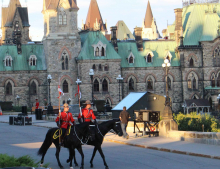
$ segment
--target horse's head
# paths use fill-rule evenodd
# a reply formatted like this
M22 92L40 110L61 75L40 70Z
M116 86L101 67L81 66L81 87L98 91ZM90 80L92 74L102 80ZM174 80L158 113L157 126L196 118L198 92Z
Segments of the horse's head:
M114 120L114 122L113 129L115 133L119 136L122 136L123 134L121 126L121 121L119 120Z

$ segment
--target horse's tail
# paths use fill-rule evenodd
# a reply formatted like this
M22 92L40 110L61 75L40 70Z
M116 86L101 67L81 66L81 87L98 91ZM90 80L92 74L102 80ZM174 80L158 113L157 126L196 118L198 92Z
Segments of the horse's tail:
M38 155L42 155L46 153L49 147L51 146L52 142L52 132L51 134L52 130L51 128L47 133L45 139L43 143L38 151Z

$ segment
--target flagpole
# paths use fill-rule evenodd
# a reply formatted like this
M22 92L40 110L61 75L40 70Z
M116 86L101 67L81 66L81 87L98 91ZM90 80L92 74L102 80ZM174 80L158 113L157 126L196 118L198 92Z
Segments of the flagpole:
M82 114L80 102L81 94L80 93L79 84L81 84L81 83L80 79L77 79L76 84L77 82L78 94L79 104L79 108L81 119L80 118L81 122L83 122L82 118Z

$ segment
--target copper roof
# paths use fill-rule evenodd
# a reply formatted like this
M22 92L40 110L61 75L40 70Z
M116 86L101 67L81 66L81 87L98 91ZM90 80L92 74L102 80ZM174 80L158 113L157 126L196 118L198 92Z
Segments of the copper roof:
M153 19L153 16L150 4L149 0L148 2L147 9L145 17L145 28L151 28L152 23Z
M47 10L50 9L57 9L57 8L59 4L60 0L44 0L45 9ZM77 7L77 1L75 0L68 0L69 2L70 8L80 9Z
M87 16L86 22L85 25L85 29L93 29L94 25L95 22L96 24L96 20L97 18L97 22L100 23L100 30L102 31L106 30L106 27L104 23L103 25L103 22L100 12L98 5L96 0L91 0L88 13Z

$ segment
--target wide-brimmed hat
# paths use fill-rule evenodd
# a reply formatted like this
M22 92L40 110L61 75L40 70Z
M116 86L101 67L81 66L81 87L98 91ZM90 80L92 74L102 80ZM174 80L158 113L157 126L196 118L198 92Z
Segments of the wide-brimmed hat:
M86 100L88 101L84 101L86 102L82 104L90 105L88 104L92 105L91 101L90 100Z

